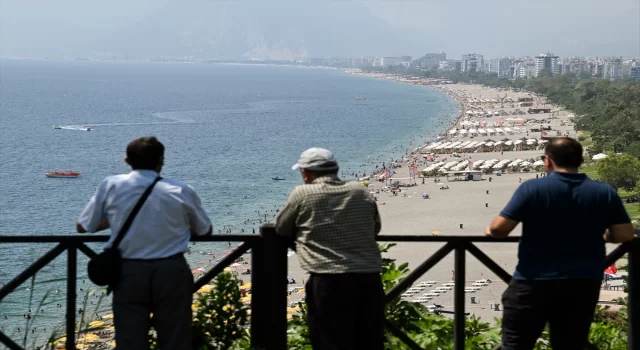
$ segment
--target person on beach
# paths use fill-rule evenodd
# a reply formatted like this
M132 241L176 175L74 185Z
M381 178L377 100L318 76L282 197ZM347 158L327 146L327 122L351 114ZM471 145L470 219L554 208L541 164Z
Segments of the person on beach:
M521 221L523 225L518 255L519 261L512 279L503 295L502 350L523 349L532 349L548 321L549 325L551 346L555 349L583 349L587 343L590 326L598 299L605 263L605 241L619 243L632 240L634 235L631 223L620 198L615 190L609 186L592 180L577 171L583 161L583 148L576 140L564 137L554 139L547 144L543 158L549 176L527 181L520 185L507 205L486 230L486 235L499 238L506 237Z
M381 224L376 204L371 194L358 182L345 182L338 178L338 164L332 152L321 148L312 148L303 152L293 168L300 170L304 184L297 186L276 218L276 230L278 234L296 241L300 266L310 274L306 284L306 302L308 306L308 324L313 350L352 350L360 349L382 350L384 341L383 321L384 317L384 292L380 275L382 264L381 255L376 242L376 235L380 232Z
M194 189L179 181L160 178L159 174L164 164L164 146L154 137L143 137L128 143L125 160L133 170L127 174L111 176L102 181L79 218L76 227L79 233L98 231L111 228L111 236L105 247L111 245L129 214L142 195L152 183L157 182L135 218L118 248L123 259L121 277L113 291L113 304L115 337L119 350L149 349L149 330L151 323L157 332L160 349L192 349L192 343L192 301L193 275L183 255L187 251L190 235L211 235L212 226ZM153 312L153 320L149 315Z

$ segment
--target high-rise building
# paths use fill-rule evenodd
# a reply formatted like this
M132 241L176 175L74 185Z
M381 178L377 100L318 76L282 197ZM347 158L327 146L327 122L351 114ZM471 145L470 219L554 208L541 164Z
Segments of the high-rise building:
M438 70L442 72L460 72L461 70L461 61L459 60L443 60L441 61L440 61L438 66Z
M402 61L397 57L382 57L381 60L381 66L385 67L392 66L396 66L400 64L401 64Z
M637 67L632 67L630 70L630 78L633 80L640 82L640 66L635 66Z
M541 71L545 70L549 70L552 75L556 75L560 73L558 63L559 57L551 53L547 52L535 57L535 76L538 77Z
M461 71L464 72L478 71L479 72L483 70L484 64L484 60L483 55L473 53L469 53L471 54L462 55L461 66Z
M502 58L497 58L489 60L488 68L488 72L497 74L500 77L510 77L511 68L514 64L514 59L509 57Z
M418 59L420 63L421 68L426 69L431 69L431 68L439 66L440 61L442 61L446 60L446 53L442 52L440 53L428 53L424 56Z
M622 74L621 59L614 59L610 60L604 62L603 73L603 79L607 79L613 81L621 78Z

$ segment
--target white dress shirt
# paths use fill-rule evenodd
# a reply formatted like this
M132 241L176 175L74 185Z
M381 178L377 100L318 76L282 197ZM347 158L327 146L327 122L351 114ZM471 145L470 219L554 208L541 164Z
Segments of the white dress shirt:
M186 252L192 231L199 235L205 235L211 226L211 222L202 208L200 200L193 188L179 181L164 178L157 183L141 208L119 246L122 257L126 259L159 259ZM110 225L111 236L105 247L110 247L129 214L144 192L158 175L154 170L135 170L127 174L109 176L99 185L77 222L88 232L96 232L98 226L103 219L107 219Z

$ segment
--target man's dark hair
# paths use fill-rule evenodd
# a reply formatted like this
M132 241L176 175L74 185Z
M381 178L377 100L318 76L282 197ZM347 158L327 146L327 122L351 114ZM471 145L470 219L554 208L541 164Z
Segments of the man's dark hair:
M580 143L574 139L567 137L558 137L553 139L545 146L545 154L552 159L557 167L564 168L578 168L583 162L583 149Z
M154 170L163 162L164 152L165 149L162 143L158 141L156 137L141 137L130 142L127 147L126 152L127 157L131 166L135 170Z

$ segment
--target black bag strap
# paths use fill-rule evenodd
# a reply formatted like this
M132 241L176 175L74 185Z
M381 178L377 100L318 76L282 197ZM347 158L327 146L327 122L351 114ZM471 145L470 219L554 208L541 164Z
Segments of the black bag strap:
M111 247L111 248L116 249L122 240L129 229L131 225L137 214L146 200L149 196L156 183L162 179L159 175L153 182L146 190L138 201L130 214L121 228L118 234Z

